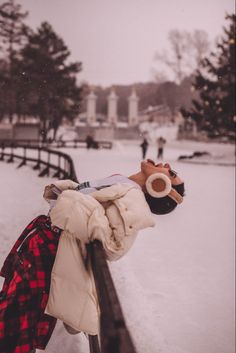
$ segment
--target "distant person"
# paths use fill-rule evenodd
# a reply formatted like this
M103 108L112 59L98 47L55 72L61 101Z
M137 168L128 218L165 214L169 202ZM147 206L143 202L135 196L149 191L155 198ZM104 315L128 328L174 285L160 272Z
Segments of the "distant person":
M97 149L99 149L99 145L97 141L95 140L93 140L93 144L92 148Z
M166 143L166 141L162 136L158 138L157 141L157 148L158 150L157 153L158 151L157 155L157 159L163 159L164 147Z
M140 146L142 150L142 159L145 159L149 143L148 144L147 137L146 139L144 136L143 141L140 145Z
M94 140L92 135L87 135L85 140L86 142L86 148L88 149L93 148L94 144Z
M85 142L86 140L86 145L87 149L93 148L94 149L98 149L99 147L99 145L97 141L96 142L92 135L87 135L86 139Z

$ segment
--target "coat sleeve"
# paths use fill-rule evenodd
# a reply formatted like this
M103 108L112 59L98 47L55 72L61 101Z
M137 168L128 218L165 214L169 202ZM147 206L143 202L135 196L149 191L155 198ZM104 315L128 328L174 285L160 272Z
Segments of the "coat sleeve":
M81 241L81 249L85 249L85 244L86 244L96 239L102 243L104 249L108 260L113 261L118 259L124 255L129 249L133 243L136 237L136 233L126 238L124 233L122 239L117 239L109 221L105 213L103 206L95 199L89 195L70 190L68 190L63 192L58 198L54 206L50 212L50 217L53 224L67 232L71 236L75 237Z
M107 238L111 233L108 220L105 214L104 209L101 204L89 195L84 194L71 190L66 190L59 196L54 206L49 213L51 220L54 225L67 232L81 241L81 242L86 244L95 239L104 237L105 233ZM96 233L97 237L93 234Z
M117 260L126 254L132 245L135 239L136 239L137 233L133 233L133 234L129 236L125 236L125 230L123 227L123 236L118 239L117 238L113 228L108 220L108 219L105 215L105 222L106 226L102 226L100 214L97 212L96 208L91 215L88 225L89 232L91 235L91 240L98 240L102 243L106 256L109 261L115 261Z
M57 194L54 193L53 189L56 188L59 190L59 193L66 190L72 190L76 188L79 184L73 181L68 179L69 180L58 180L56 181L52 184L48 185L45 187L43 196L46 201L49 202L51 201L49 200L53 200L57 199Z
M139 231L145 228L155 226L155 221L146 202L142 191L135 187L129 184L120 184L116 184L101 190L92 193L91 195L96 198L99 202L109 202L105 212L108 219L111 230L111 235L108 237L98 239L103 242L103 247L106 253L108 260L116 260L123 256L128 252L135 240Z
M117 191L112 189L105 195L98 200L91 195L71 190L63 191L59 196L49 214L53 224L73 236L80 240L83 250L86 244L96 239L102 242L108 260L116 260L126 254L132 245L136 237L139 230L154 225L152 217L150 217L150 212L145 209L146 204L142 204L139 199L135 197L136 193L131 191L127 193L127 197L123 197L117 200ZM110 206L105 210L101 204L113 198L114 202L111 202ZM123 191L118 195L123 195Z

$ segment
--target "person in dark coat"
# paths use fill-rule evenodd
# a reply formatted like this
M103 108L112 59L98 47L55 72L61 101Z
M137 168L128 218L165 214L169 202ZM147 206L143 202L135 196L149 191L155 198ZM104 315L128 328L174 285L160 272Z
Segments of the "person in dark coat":
M164 145L165 147L166 141L162 136L158 138L157 141L158 152L157 155L157 159L163 159Z
M93 147L93 145L94 141L92 136L91 135L87 135L85 140L86 142L86 148L89 149Z
M85 142L86 140L86 145L87 149L93 148L94 149L98 149L99 147L98 142L94 140L93 136L89 135L88 134L86 138Z
M140 145L140 146L142 150L142 159L145 159L149 143L148 142L146 136L145 138L144 136L143 141Z

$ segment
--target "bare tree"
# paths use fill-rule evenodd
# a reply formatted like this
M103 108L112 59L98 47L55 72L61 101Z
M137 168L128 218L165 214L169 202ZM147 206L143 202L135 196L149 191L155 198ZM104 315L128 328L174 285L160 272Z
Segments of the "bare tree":
M167 81L168 81L168 77L166 73L160 70L152 69L151 71L152 75L155 79L155 82L159 84L161 84Z
M191 39L193 51L195 53L194 57L195 59L195 65L194 70L199 69L201 61L202 61L205 56L209 53L210 47L210 43L208 38L208 34L205 31L201 30L195 30L191 36Z
M164 64L167 68L171 70L174 75L176 83L179 83L188 75L192 74L195 70L199 68L200 63L203 58L209 50L209 43L206 31L196 30L192 33L185 31L180 31L175 29L169 32L168 38L170 45L170 51L168 52L164 51L160 52L156 52L155 57L156 60Z

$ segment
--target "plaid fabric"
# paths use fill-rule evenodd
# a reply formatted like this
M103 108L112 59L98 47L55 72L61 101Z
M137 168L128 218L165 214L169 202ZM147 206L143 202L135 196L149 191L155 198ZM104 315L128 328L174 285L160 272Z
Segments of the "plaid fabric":
M54 261L61 232L58 228L52 228L49 218L45 216L39 216L28 225L19 237L6 259L1 270L0 275L6 278L0 295L0 353L27 353L34 349L45 349L50 338L56 323L56 319L44 313L45 308L48 300L51 272Z

